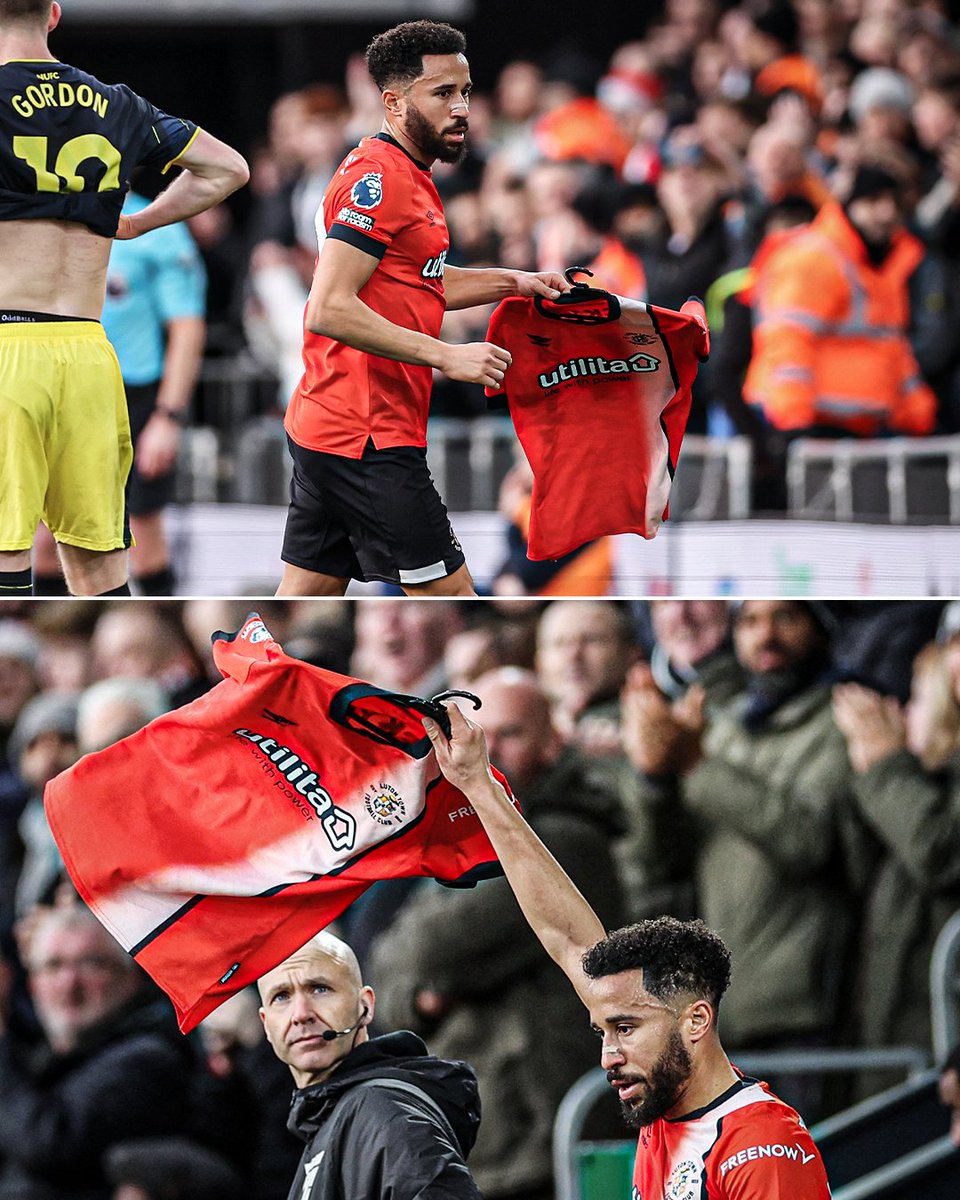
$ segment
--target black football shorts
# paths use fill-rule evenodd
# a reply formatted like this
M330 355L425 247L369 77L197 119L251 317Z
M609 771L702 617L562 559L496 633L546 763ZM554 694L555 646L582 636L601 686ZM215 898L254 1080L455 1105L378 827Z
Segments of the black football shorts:
M287 437L294 464L290 500L281 555L283 561L316 573L365 581L379 580L403 586L416 586L449 576L466 561L427 466L425 448L408 446L378 449L369 441L360 460L303 448Z
M127 482L127 509L129 514L135 516L147 516L160 511L174 500L176 473L175 467L168 473L148 480L141 476L134 460ZM134 453L141 435L154 411L159 383L142 385L125 384L125 388Z

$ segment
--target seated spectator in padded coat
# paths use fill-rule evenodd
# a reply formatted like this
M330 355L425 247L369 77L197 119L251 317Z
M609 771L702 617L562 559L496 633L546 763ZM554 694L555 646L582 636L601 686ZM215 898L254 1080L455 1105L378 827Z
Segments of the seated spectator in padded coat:
M4 1200L108 1200L111 1190L102 1165L102 1156L112 1145L129 1138L180 1133L187 1118L189 1051L186 1041L179 1038L168 1003L149 990L141 970L86 909L73 906L43 911L32 928L26 955L29 983L43 1039L34 1045L10 1028L0 1038L0 1194Z

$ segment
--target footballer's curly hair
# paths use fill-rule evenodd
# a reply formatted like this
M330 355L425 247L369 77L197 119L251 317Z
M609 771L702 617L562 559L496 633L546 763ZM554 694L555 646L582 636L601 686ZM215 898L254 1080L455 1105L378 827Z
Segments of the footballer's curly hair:
M730 954L723 941L700 920L681 921L670 916L661 916L618 929L609 934L583 955L582 963L585 973L591 978L599 978L630 970L643 969L643 985L646 991L662 1001L684 994L708 1000L716 1011L730 980Z
M400 24L375 37L366 50L366 64L371 75L381 92L391 84L409 84L423 74L423 55L450 55L466 53L466 38L461 31L446 23L427 20L417 20Z

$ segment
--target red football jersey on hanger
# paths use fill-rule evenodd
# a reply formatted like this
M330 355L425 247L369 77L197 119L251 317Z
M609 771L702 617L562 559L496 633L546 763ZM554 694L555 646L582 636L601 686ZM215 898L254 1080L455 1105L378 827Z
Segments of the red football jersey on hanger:
M691 299L677 312L621 297L608 297L614 301L615 319L581 323L585 303L596 313L604 301L564 304L509 297L496 308L488 329L487 340L510 351L513 359L500 392L487 389L488 396L506 394L513 423L534 475L528 549L530 560L559 558L588 541L609 534L632 532L654 538L667 512L669 493L690 409L692 383L710 348L703 305Z
M423 703L288 657L254 613L235 635L215 634L214 658L225 679L200 699L164 715L118 743L84 757L49 783L45 792L47 818L75 886L102 923L170 996L186 1032L230 995L253 982L324 928L377 879L426 875L457 886L501 872L493 848L466 797L443 778L421 722Z

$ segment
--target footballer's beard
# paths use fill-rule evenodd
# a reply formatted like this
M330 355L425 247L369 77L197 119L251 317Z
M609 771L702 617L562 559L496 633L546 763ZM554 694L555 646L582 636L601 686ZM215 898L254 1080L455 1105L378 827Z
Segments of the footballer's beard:
M646 1090L641 1097L630 1101L621 1101L621 1108L624 1120L629 1128L637 1129L651 1124L671 1109L676 1102L681 1089L692 1073L692 1062L689 1054L678 1031L674 1027L670 1033L665 1049L646 1077ZM634 1079L629 1076L620 1076L618 1072L608 1072L608 1078L615 1075L631 1083Z
M466 136L462 142L452 143L446 140L443 132L439 133L413 104L408 104L403 124L404 132L425 154L428 159L435 159L445 163L455 164L461 162L466 153L467 145ZM466 120L452 121L444 132L461 131L466 132L469 124Z

